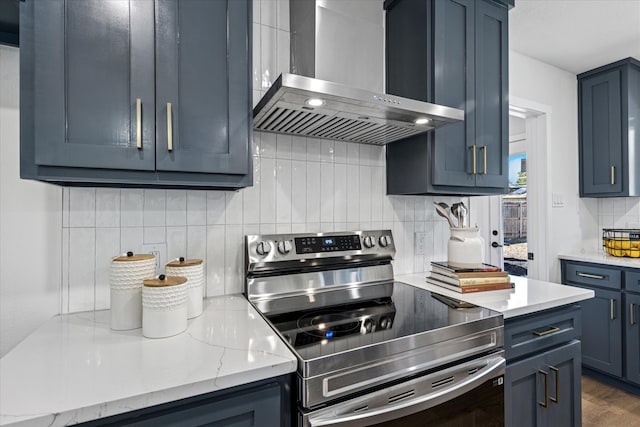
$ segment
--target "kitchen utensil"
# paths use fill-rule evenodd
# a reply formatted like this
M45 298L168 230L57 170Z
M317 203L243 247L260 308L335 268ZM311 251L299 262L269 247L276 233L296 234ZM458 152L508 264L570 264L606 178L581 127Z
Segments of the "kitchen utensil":
M451 228L456 228L455 224L451 218L449 210L449 206L446 203L442 202L434 202L434 206L438 214L443 217L448 221Z
M451 211L452 215L456 218L458 225L458 227L464 227L461 220L460 209L460 203L454 203L451 207Z
M460 213L461 220L462 222L461 227L465 228L467 227L469 222L468 219L468 210L465 204L464 204L461 200L459 209Z

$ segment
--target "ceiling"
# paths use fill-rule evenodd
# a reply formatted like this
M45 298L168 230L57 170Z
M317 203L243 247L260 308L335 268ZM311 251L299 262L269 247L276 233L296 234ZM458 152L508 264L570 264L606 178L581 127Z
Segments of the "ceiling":
M514 8L509 11L509 39L510 49L557 67L576 74L631 56L640 60L640 0L516 0Z

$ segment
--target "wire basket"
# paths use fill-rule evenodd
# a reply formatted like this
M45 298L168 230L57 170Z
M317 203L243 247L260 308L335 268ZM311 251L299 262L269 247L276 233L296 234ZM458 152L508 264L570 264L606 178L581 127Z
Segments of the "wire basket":
M603 247L606 253L618 257L623 257L640 258L640 229L603 229Z

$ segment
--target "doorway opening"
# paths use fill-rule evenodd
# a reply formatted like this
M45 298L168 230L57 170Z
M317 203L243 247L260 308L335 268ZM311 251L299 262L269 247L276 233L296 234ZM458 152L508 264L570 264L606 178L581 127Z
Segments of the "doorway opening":
M509 147L508 178L509 192L502 197L502 207L504 247L503 251L504 263L504 270L512 275L526 277L528 272L527 268L528 258L527 235L527 147L526 120L526 115L522 114L517 111L510 111L509 120Z

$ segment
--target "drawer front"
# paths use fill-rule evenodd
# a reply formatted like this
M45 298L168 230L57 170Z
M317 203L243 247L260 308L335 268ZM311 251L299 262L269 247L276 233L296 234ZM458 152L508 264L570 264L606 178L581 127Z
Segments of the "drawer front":
M574 262L565 262L563 264L563 283L568 284L574 284L600 287L612 289L621 289L621 270L614 268L610 268L598 265Z
M640 271L625 271L625 289L629 291L636 292L640 292Z
M518 358L574 339L580 339L582 334L581 321L581 311L579 305L569 305L533 314L505 320L505 352L507 360Z

